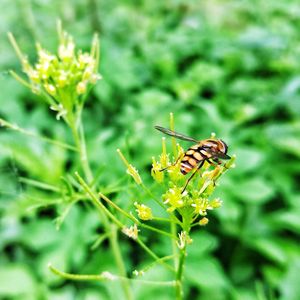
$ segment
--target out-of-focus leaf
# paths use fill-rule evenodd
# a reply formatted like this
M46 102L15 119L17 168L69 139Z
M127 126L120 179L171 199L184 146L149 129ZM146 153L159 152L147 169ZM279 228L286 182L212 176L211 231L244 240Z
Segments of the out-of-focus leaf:
M273 227L274 226L279 229L287 229L292 231L296 233L296 234L299 233L300 229L300 214L299 210L295 209L293 212L293 210L289 211L278 211L268 216L267 221L269 222L269 226Z
M234 149L234 153L236 154L236 164L239 172L245 172L253 170L258 169L262 163L264 159L263 153L257 149L254 149L250 147L246 147L242 148Z
M210 253L215 250L218 245L218 241L217 240L214 236L203 230L199 230L197 227L197 232L193 233L192 236L193 242L189 247L188 249L189 253L189 257L195 259L200 256L207 253Z
M287 261L288 258L286 253L284 247L282 247L278 240L277 240L273 238L262 237L260 238L253 238L252 242L251 240L250 242L252 247L259 251L269 259L274 261L277 263L284 265Z
M267 181L262 177L256 177L252 178L247 178L243 181L238 183L234 188L231 193L240 199L241 201L253 204L259 204L267 202L274 194L274 191L270 183Z
M265 277L267 282L273 287L277 287L282 280L284 275L284 274L283 270L273 265L272 265L269 264L262 267L262 271Z
M300 124L299 122L295 122L293 123L273 124L267 127L266 129L266 133L272 144L277 147L282 151L288 153L294 154L295 155L300 156Z
M207 256L200 256L197 258L195 257L187 260L186 265L185 273L185 277L192 283L199 287L206 289L220 289L228 287L229 283L224 272L222 268L217 260L211 257Z
M0 289L0 296L4 298L7 297L25 297L22 299L35 299L35 293L36 285L35 280L28 268L23 265L19 264L14 264L10 265L2 265L0 271L0 282L1 280Z
M279 285L281 293L281 295L280 299L285 300L283 299L296 300L300 298L299 272L300 264L300 262L299 257L293 260L289 265L288 269L283 279Z
M40 220L31 222L25 226L23 232L22 237L23 243L30 247L33 250L38 251L42 251L43 249L55 244L61 240L59 236L60 235L55 228L54 222L49 220Z

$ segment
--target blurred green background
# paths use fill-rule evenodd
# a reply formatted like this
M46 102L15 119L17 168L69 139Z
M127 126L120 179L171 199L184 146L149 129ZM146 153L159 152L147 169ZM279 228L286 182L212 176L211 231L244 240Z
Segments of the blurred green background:
M71 143L70 133L41 100L8 75L9 68L21 73L20 64L6 37L8 30L13 33L22 49L34 63L36 40L53 52L57 46L56 21L60 17L66 30L73 35L79 48L88 50L94 31L100 32L101 42L100 72L104 77L92 91L83 115L87 138L88 150L93 169L99 176L98 188L104 191L121 185L124 189L114 194L118 201L126 204L145 198L142 192L127 187L131 180L124 179L124 168L115 151L119 147L139 170L145 181L151 183L150 175L151 157L160 154L161 135L153 129L154 125L168 126L170 112L174 112L176 129L198 139L207 138L212 131L229 144L229 154L237 154L236 167L223 177L216 191L224 202L222 208L212 213L208 227L195 229L192 234L194 242L190 247L186 263L185 284L187 299L278 299L287 300L300 299L299 271L300 267L300 192L299 188L300 152L300 5L298 0L277 1L249 0L156 1L150 0L133 1L65 0L2 0L0 16L0 65L1 117L26 129ZM0 251L0 299L122 299L119 284L103 284L65 281L49 273L46 263L51 262L62 270L77 273L99 273L105 270L115 271L110 264L111 254L105 245L92 251L92 246L102 228L93 207L76 203L68 212L68 205L52 191L37 188L28 183L28 178L57 186L62 184L61 176L77 169L73 155L63 149L3 128L0 132ZM122 247L129 272L152 261L135 245L122 237ZM138 285L134 286L136 299L173 299L173 290ZM149 233L146 242L160 255L169 254L170 246L165 240ZM147 278L158 280L169 279L163 270L153 269L147 274ZM67 216L58 231L54 220L67 212Z

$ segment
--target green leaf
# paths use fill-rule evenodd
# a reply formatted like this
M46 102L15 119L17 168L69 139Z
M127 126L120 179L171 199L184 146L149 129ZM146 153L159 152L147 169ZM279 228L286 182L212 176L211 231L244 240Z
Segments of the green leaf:
M277 240L266 237L261 237L263 238L256 238L251 240L253 241L250 241L251 245L251 247L255 248L257 250L269 259L274 261L277 263L284 265L287 261L288 257L286 252L282 244Z
M296 258L290 263L287 271L286 274L280 284L279 287L281 294L282 298L280 299L298 300L300 297L299 273L300 265L300 261L299 257L297 258Z
M215 258L208 256L199 256L189 259L187 259L186 263L186 267L184 275L191 283L201 288L206 289L223 289L228 287L229 283L223 270L219 262Z
M244 147L242 148L236 148L235 147L234 152L236 155L236 162L235 162L238 169L238 172L246 172L250 171L255 170L260 167L264 160L264 156L262 152L258 149L256 149L252 147Z
M241 200L241 201L253 204L261 204L267 202L274 195L274 191L273 188L269 182L262 177L257 177L253 178L247 178L240 182L237 182L235 186L232 190L232 194L233 194Z
M280 230L283 229L287 229L292 231L298 234L300 230L300 216L299 218L300 213L299 210L295 209L296 210L286 211L279 211L275 212L269 216L267 220L272 227L274 226Z
M7 297L13 297L20 296L25 297L22 299L36 299L35 297L36 285L35 280L33 276L27 267L26 267L21 264L14 264L10 265L2 265L0 271L0 296L4 298Z

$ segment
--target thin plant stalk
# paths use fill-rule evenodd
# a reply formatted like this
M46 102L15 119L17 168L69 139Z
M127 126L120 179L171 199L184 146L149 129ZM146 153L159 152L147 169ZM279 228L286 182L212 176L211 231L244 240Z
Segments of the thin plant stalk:
M63 278L72 280L83 281L114 281L119 280L125 282L130 282L139 284L152 285L150 286L155 285L163 287L172 287L172 288L176 285L176 281L159 281L143 280L130 278L117 275L108 272L104 272L98 275L82 274L75 274L63 272L59 270L50 264L49 263L48 267L53 273Z
M109 237L110 244L112 249L115 260L116 263L120 273L122 276L126 276L126 269L123 260L118 241L118 233L117 226L113 225L110 226L111 234ZM130 300L133 299L130 286L128 281L126 281L122 280L121 282L126 298L126 299Z
M122 225L105 207L101 202L94 194L93 192L77 172L75 175L83 188L89 195L92 202L97 209L100 215L101 220L103 223L106 233L110 233L108 235L109 243L112 249L115 261L117 265L119 272L120 276L126 277L126 270L125 266L118 241L117 236L115 225L114 225L109 221L108 216L112 217L114 221L120 228ZM122 281L122 286L127 300L132 300L131 290L128 282Z
M186 246L184 246L180 251L179 259L176 276L176 300L180 300L183 299L183 288L182 281L184 268L186 253Z
M181 262L177 261L178 253L177 245L175 240L172 240L172 250L174 257L174 266L176 270L177 268L180 263ZM172 148L174 157L176 160L177 150L176 143L176 139L172 137L171 142L172 140ZM176 223L172 222L170 224L170 230L171 234L176 235L177 231L177 227ZM170 129L174 131L175 129L174 121L174 117L173 113L170 113ZM176 290L177 288L177 283L176 285Z
M88 160L86 146L85 139L83 131L83 126L80 118L79 123L78 127L74 118L71 123L70 125L74 141L76 145L77 149L79 153L81 165L86 178L89 183L93 181L93 176Z
M75 175L78 180L80 184L87 193L89 195L90 199L95 206L106 221L108 223L107 217L108 218L110 218L114 224L115 224L121 229L123 229L124 225L107 209L97 197L87 184L76 171ZM170 266L171 265L165 263L148 247L138 238L136 238L135 241L153 258L168 269L173 272L175 272L175 269Z

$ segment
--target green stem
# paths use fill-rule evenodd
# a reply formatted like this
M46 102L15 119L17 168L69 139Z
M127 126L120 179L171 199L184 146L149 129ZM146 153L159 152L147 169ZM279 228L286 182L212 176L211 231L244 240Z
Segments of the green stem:
M177 284L173 281L155 281L145 280L133 279L125 277L112 274L108 272L104 272L99 275L95 275L83 274L82 275L63 272L54 267L50 264L49 263L48 267L53 273L63 278L72 280L83 281L113 281L118 280L126 282L130 282L140 284L140 283L150 285L166 286L173 287Z
M177 145L176 138L172 137L171 139L172 143L173 153L175 160L177 156L177 148L176 143ZM175 129L174 121L174 117L173 113L170 113L170 128L173 132Z
M174 268L172 267L168 264L167 264L160 258L148 247L138 238L137 237L136 241L147 253L159 263L164 266L168 269L173 272L175 272Z
M122 276L126 276L126 270L120 249L118 241L118 235L117 228L114 224L111 227L111 236L109 237L110 241L110 243L113 253L119 272ZM129 281L121 281L122 285L126 298L126 299L130 300L133 299L130 286L128 282Z
M177 267L177 249L176 240L172 240L172 252L174 256L174 266L176 270ZM172 222L170 225L170 230L172 235L176 236L177 232L176 223Z
M181 249L180 250L180 254L178 266L176 276L176 300L182 300L183 298L183 290L182 281L184 266L186 254L186 246L185 246Z
M191 227L192 216L188 215L190 214L185 214L183 210L181 214L182 218L182 230L179 238L179 242L178 244L180 253L179 254L179 258L177 266L176 277L176 300L182 300L183 298L183 285L182 281L183 277L184 267L186 255L186 249L188 241L189 236L188 235L190 231Z
M77 148L71 145L49 138L27 130L22 128L15 124L13 124L1 118L0 119L0 126L6 127L7 128L13 130L31 137L37 138L44 141L58 146L69 150L76 151L77 151Z
M124 226L102 203L83 179L76 171L75 175L79 182L83 188L87 193L92 202L98 210L99 212L105 228L106 233L112 233L108 235L110 245L113 251L115 261L117 265L120 275L124 277L126 276L126 270L123 261L120 249L118 242L116 229L115 225L110 223L108 218L110 218L118 227L123 228ZM130 291L130 287L128 282L123 282L122 284L125 295L127 300L133 299Z
M175 240L176 240L176 236L162 230L156 228L152 226L145 224L141 222L132 215L128 213L124 210L122 209L107 197L101 193L99 193L99 196L118 211L125 216L137 224L138 226L143 227L148 229L166 236L170 237Z
M110 224L108 220L109 217L118 227L122 228L124 227L122 223L108 210L98 198L95 194L83 179L77 172L75 172L75 176L82 187L89 196L90 199L95 206L98 210L101 216L101 218L104 223L107 232L108 232L110 228L109 229Z
M87 181L89 183L93 181L93 175L91 170L89 164L87 156L86 145L84 136L83 129L81 121L80 120L79 125L77 128L75 118L71 118L73 119L70 123L70 125L75 143L78 150L82 167L84 173Z

